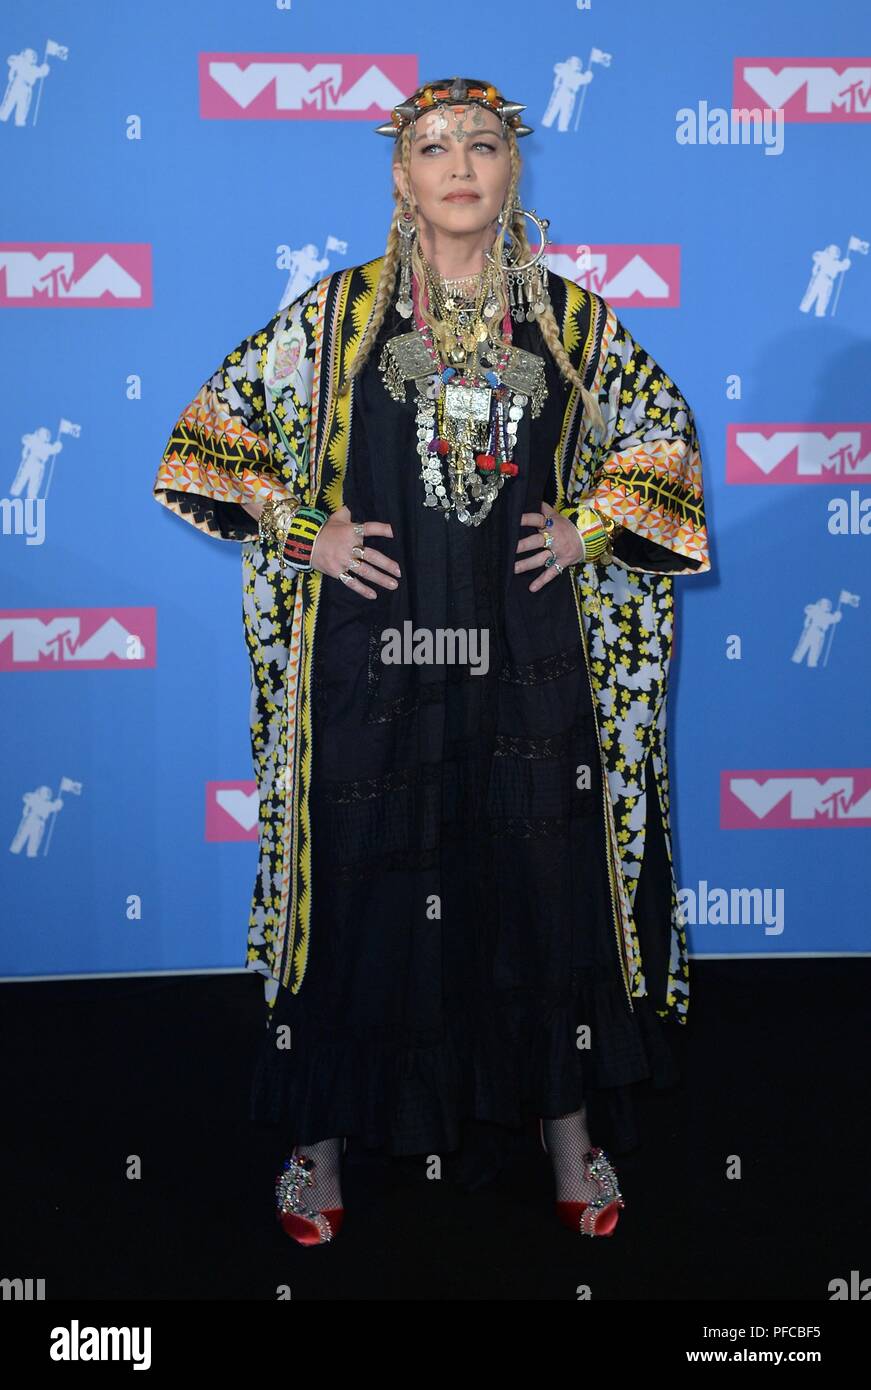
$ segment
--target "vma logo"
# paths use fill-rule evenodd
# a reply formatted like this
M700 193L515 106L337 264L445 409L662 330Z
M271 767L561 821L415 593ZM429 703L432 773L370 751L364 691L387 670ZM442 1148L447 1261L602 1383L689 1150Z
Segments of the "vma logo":
M678 307L680 302L680 246L676 244L639 244L555 245L549 244L545 255L548 271L564 277L607 300L614 307Z
M407 93L418 88L417 56L396 54L270 54L204 53L199 56L200 107L201 117L220 119L384 120Z
M732 107L749 107L759 105L782 110L782 120L790 122L866 122L871 120L871 58L802 58L743 57L734 59Z
M765 422L761 423L729 424L727 434L727 482L741 484L792 484L839 483L847 479L853 482L871 482L871 423L798 423Z
M811 828L841 826L871 827L871 768L821 769L722 771L720 790L721 828L750 829Z
M11 243L0 243L0 307L152 307L151 245L147 244L55 243Z
M156 608L99 608L66 610L40 609L0 610L0 671L91 669L152 668L156 666Z

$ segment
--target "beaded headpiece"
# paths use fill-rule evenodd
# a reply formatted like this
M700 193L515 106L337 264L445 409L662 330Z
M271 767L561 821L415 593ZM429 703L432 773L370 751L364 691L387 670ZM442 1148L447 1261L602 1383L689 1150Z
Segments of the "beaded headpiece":
M412 123L422 114L438 107L447 108L458 105L476 104L492 111L501 119L504 128L510 127L518 138L532 133L532 128L520 122L520 114L526 106L506 100L494 85L470 78L454 77L431 82L420 87L412 95L392 109L390 121L375 127L375 133L398 138L404 128Z

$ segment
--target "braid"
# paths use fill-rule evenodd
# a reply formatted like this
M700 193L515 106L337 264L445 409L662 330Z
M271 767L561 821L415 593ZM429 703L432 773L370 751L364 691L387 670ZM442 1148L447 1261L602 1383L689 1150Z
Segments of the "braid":
M544 292L539 268L537 267L532 287L532 299L536 299L538 290L545 305L544 312L536 317L543 339L563 376L580 391L587 423L604 431L605 423L598 402L585 386L582 375L577 371L565 349L549 296ZM526 233L525 219L518 215L513 222L512 231L520 249L519 260L524 261L531 258L532 252ZM516 138L512 133L510 138L511 176L509 195L515 192L518 186L521 163ZM586 367L586 362L581 363L582 372Z
M403 196L394 183L394 209L370 322L353 364L340 385L340 393L347 391L349 382L360 372L370 354L392 298L400 260L400 237L398 226ZM604 431L604 420L597 400L585 386L582 375L577 371L564 347L549 296L544 292L540 269L536 268L531 288L532 298L541 297L545 304L544 312L536 317L544 341L562 375L580 391L588 424ZM505 204L514 207L522 166L516 134L508 127L510 172ZM527 239L524 216L516 213L510 218L512 239L519 251L518 260L526 261L533 255ZM394 158L401 162L406 178L406 187L411 188L410 168L411 152L410 126L400 132ZM425 271L419 236L413 238L411 270L419 287L425 282ZM507 278L504 273L496 277L500 323L509 309ZM505 219L491 248L491 254L497 265L501 265L509 221ZM434 315L421 295L419 308L424 322L434 329ZM584 361L581 366L582 373L588 364Z
M346 394L350 381L358 375L370 355L393 295L400 256L400 237L398 225L401 208L402 195L394 185L394 208L371 317L366 333L354 361L339 386L339 394ZM410 140L407 128L399 137L403 165L407 166L410 150Z

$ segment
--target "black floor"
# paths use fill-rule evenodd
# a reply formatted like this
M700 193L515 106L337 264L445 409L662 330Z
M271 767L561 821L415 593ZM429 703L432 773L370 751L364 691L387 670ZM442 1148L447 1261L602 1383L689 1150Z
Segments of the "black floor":
M1 1175L4 1206L0 1277L45 1278L46 1299L275 1300L278 1287L289 1286L293 1300L576 1300L583 1284L597 1300L829 1300L832 1279L871 1276L869 1227L868 1004L871 962L859 960L691 962L693 996L679 1046L684 1082L669 1092L638 1092L644 1144L615 1163L627 1205L612 1239L577 1238L555 1222L551 1172L533 1124L512 1144L507 1165L492 1183L473 1193L425 1177L423 1158L383 1161L349 1147L344 1188L346 1223L334 1245L301 1250L276 1225L272 1191L284 1137L249 1123L246 1109L252 1060L263 1024L262 982L248 975L6 985L1 989L4 1138ZM741 1180L726 1178L730 1155L741 1159ZM141 1180L125 1176L132 1155L141 1161Z

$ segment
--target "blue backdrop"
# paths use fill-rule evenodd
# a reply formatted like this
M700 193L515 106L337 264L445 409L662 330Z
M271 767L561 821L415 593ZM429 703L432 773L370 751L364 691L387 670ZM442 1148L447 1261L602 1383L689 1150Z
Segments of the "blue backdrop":
M5 5L0 23L2 417L0 654L4 697L2 977L240 967L257 851L243 808L252 789L239 546L202 536L152 501L151 484L173 421L228 351L319 275L382 253L391 212L390 141L372 133L388 107L423 80L457 72L491 80L527 108L522 201L549 219L553 255L606 298L691 402L702 442L713 573L677 579L677 647L670 692L672 811L678 874L693 954L866 953L871 771L867 709L871 446L871 182L871 15L866 4L787 0L701 5L696 0L520 6L337 0L52 3ZM762 141L747 142L732 109L771 107Z

